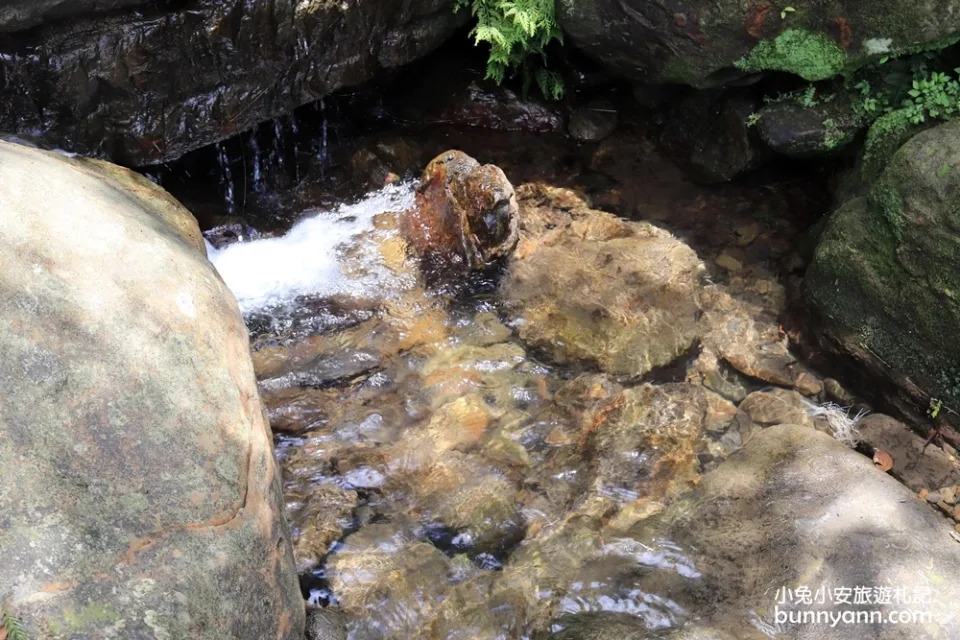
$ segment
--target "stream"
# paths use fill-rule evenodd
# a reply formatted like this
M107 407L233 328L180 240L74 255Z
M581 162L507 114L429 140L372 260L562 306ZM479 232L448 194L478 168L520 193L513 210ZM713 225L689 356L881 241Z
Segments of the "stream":
M737 182L705 187L695 183L659 149L657 116L621 117L615 136L582 144L558 132L552 108L465 82L464 89L437 97L425 87L417 99L364 91L334 97L168 166L146 172L188 205L206 229L208 255L240 304L250 332L255 370L273 428L294 552L314 638L575 638L642 637L734 616L739 638L778 637L778 625L750 609L724 610L721 592L700 575L697 545L680 540L677 513L703 473L713 469L765 422L804 422L830 432L819 403L804 397L823 394L818 377L791 352L781 319L795 293L803 263L796 250L802 232L829 206L825 179L802 165L772 166ZM481 162L498 165L517 189L521 239L512 259L466 275L445 264L421 264L401 232L404 213L414 207L419 173L431 158L448 149L460 149Z
M715 614L718 604L703 592L695 553L665 536L635 529L695 485L700 472L714 466L742 442L734 405L751 392L770 387L767 369L802 367L788 351L775 319L786 303L782 263L807 219L817 214L818 177L759 176L754 184L698 187L658 153L643 127L627 124L622 134L599 145L578 145L559 136L448 129L404 139L394 130L358 141L367 148L420 147L401 179L364 195L331 199L329 173L314 175L263 202L263 186L248 187L248 203L261 196L261 214L207 231L209 257L236 296L250 328L255 368L273 429L301 583L309 604L318 608L316 637L385 638L527 638L600 628L591 616L618 615L605 624L668 630ZM505 299L503 267L440 286L427 286L398 229L398 217L414 205L415 175L424 157L449 146L500 165L518 188L521 208L551 217L584 207L586 224L610 224L614 217L585 208L584 198L677 234L707 263L692 295L720 298L755 330L700 338L673 363L641 373L560 356L525 334L524 301ZM774 637L776 629L757 616L740 637ZM716 349L742 353L744 375L716 356ZM326 194L311 203L305 194L327 185ZM770 361L749 369L753 351ZM228 191L227 212L236 208L236 195ZM586 295L608 296L602 285Z

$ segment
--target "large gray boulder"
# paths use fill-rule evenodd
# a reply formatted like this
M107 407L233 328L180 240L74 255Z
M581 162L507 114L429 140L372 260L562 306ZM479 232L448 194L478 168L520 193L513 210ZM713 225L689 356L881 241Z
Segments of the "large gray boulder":
M828 78L870 60L927 48L940 48L960 30L960 0L840 0L832 2L793 0L790 4L733 0L558 0L558 22L574 44L620 73L646 83L682 83L700 87L718 86L747 72L770 70L790 72L811 81Z
M72 159L0 141L0 386L3 390L0 417L0 608L18 617L33 638L115 638L300 639L305 616L286 526L280 514L280 485L268 427L255 383L246 329L234 299L207 260L196 220L171 197L138 174L98 161Z
M191 0L173 3L157 3L104 13L94 12L137 3L107 0L68 4L51 0L32 2L0 0L0 130L40 136L45 142L72 151L109 158L126 164L143 165L174 159L191 150L227 138L342 88L372 79L380 70L397 68L433 50L469 17L467 11L452 12L452 0L387 0L375 2L336 2L329 0ZM3 33L69 14L69 20L45 21L30 32Z

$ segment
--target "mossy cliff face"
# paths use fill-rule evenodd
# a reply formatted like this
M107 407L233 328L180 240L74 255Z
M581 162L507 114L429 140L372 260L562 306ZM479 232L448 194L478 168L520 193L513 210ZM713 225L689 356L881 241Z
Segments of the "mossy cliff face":
M960 188L960 122L951 122L918 134L897 151L863 195L846 201L829 219L805 279L806 294L850 352L867 352L930 394L947 399L952 405L960 396L960 391L941 381L960 364L960 341L956 340L960 324L960 207L956 204Z
M834 0L830 2L799 0L788 2L721 0L597 0L593 2L558 0L558 20L575 44L618 71L645 83L683 83L701 87L716 85L746 72L773 70L791 73L812 81L828 78L877 58L931 48L939 48L960 29L960 0Z

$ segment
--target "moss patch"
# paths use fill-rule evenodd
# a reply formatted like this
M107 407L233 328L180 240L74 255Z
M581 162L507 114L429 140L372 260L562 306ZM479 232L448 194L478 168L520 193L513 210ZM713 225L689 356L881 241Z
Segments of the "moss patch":
M776 39L760 41L747 56L736 63L737 68L746 71L776 70L795 74L809 81L816 81L831 78L843 72L846 65L846 52L835 42L824 34L816 33L801 29L790 29L780 34Z
M870 127L864 147L862 173L862 177L868 181L877 175L896 151L903 144L921 128L910 121L910 113L905 109L898 109L880 117Z

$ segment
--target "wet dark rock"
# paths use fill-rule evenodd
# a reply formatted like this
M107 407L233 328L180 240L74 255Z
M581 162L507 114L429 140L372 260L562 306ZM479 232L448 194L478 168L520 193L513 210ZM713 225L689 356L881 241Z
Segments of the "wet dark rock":
M493 165L483 165L460 151L448 151L435 158L425 169L417 191L416 208L406 214L402 222L404 235L412 248L425 262L425 269L463 271L481 269L510 253L517 244L517 203L514 189L501 170Z
M237 639L301 639L304 613L290 546L290 534L280 512L280 478L250 359L248 336L236 302L207 259L196 219L163 190L136 173L98 161L70 158L0 142L0 263L0 288L8 300L0 309L0 368L5 400L0 407L0 543L4 609L16 613L30 637L55 640L84 637L200 638L215 633Z
M791 11L780 14L784 6L766 2L742 2L738 0L640 0L628 2L621 0L560 0L557 5L558 19L569 41L613 70L638 81L652 84L679 83L700 87L716 87L742 78L748 73L770 69L796 74L810 81L826 79L875 59L925 47L939 48L960 29L960 2L926 0L920 4L903 0L844 0L826 5L815 0L792 1Z
M926 409L930 395L943 399L948 408L960 403L957 364L960 360L960 341L956 340L960 315L960 221L954 199L960 183L960 123L951 122L917 134L894 154L883 171L862 192L847 200L829 217L804 280L805 295L820 313L828 348L860 360Z
M782 155L797 158L807 158L827 155L841 151L850 145L865 124L857 117L849 103L838 98L810 109L790 100L771 103L757 112L757 121L755 127L764 143L774 151Z
M596 100L574 110L571 115L568 127L569 134L575 139L582 142L597 142L612 135L617 128L618 118L617 110L613 103L607 100Z
M729 181L738 175L756 167L763 157L762 149L746 121L760 105L751 98L718 90L691 93L670 109L670 115L661 134L661 142L671 157L697 181L707 184Z
M130 3L102 1L77 4L69 21L45 23L31 31L5 36L0 47L0 130L37 134L44 143L80 153L102 155L127 164L148 165L174 159L189 151L230 137L341 88L371 80L380 70L397 68L433 50L468 18L468 12L453 13L450 0L433 0L342 3L331 0L278 1L274 0L192 0L103 14L79 14L78 9L98 10ZM42 6L7 24L25 26L47 16ZM41 5L66 7L66 3L46 2Z
M359 186L372 190L378 189L418 169L421 165L421 151L412 141L402 138L396 138L378 141L355 152L349 160L349 170L352 181Z
M0 8L0 33L20 31L45 22L51 22L79 16L147 5L151 0L6 0Z
M480 128L501 131L520 131L538 133L550 133L563 131L564 121L556 105L546 104L532 95L525 98L506 87L492 85L491 83L475 80L453 90L436 116L442 123L460 127ZM455 69L451 73L462 74L463 69Z
M632 94L635 101L642 107L646 109L657 109L663 106L667 100L669 100L675 96L679 88L665 85L657 85L637 84L633 86Z

